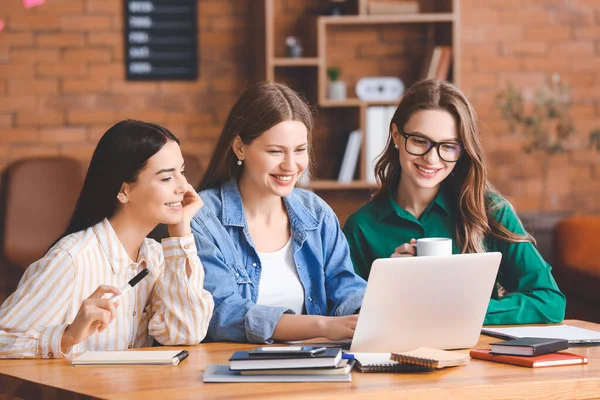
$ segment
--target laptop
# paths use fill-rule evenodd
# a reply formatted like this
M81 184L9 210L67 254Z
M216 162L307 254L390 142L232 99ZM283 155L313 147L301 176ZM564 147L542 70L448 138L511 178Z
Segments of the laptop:
M420 347L430 347L440 349L472 348L477 344L500 264L501 252L440 256L430 256L378 259L373 262L364 298L350 350L354 352L394 352L411 350Z

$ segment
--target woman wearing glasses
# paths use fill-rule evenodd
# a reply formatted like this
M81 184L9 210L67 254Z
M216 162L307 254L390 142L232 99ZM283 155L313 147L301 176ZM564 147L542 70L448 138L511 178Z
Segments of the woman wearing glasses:
M415 256L416 237L447 237L453 239L453 254L496 251L502 252L502 261L497 279L499 289L493 292L484 324L515 324L560 322L564 317L565 297L559 290L551 274L551 268L535 249L534 240L524 229L511 204L496 191L489 181L475 113L465 96L455 87L448 82L428 80L415 83L404 95L390 123L390 136L387 147L377 163L375 171L381 184L371 201L350 217L343 230L348 240L355 269L359 275L368 278L372 262L377 258Z

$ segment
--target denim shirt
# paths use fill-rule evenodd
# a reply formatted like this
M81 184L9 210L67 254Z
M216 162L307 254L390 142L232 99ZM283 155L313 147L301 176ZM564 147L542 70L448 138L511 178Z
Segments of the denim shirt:
M215 303L215 309L207 334L208 340L265 343L272 343L271 336L282 314L293 312L285 307L257 305L261 275L261 262L249 233L240 193L236 181L230 181L219 187L206 190L199 193L205 204L192 220L191 224L199 255L205 269L205 289L212 293ZM343 316L353 314L360 308L367 283L354 272L347 243L333 210L320 198L312 192L295 188L291 194L283 198L289 218L293 243L293 256L299 277L304 289L306 314L312 315Z

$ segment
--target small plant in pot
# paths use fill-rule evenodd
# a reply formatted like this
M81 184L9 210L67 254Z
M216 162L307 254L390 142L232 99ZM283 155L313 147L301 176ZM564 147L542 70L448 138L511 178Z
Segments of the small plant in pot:
M572 142L572 136L576 133L569 111L572 106L570 85L561 80L559 74L554 74L548 81L534 92L528 89L520 90L509 82L507 89L497 96L497 105L501 111L503 119L507 121L511 131L521 133L525 140L524 150L528 153L534 150L540 150L550 153L563 152Z
M329 78L328 89L328 98L332 100L340 101L346 99L346 83L339 80L341 73L341 69L338 67L329 67L327 70L327 74Z

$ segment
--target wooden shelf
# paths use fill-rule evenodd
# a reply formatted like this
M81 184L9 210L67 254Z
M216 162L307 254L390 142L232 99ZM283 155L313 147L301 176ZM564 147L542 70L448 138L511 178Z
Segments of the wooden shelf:
M313 171L319 178L303 186L318 193L334 210L342 225L347 217L371 199L372 190L379 185L365 181L373 166L365 151L367 140L367 111L369 106L396 107L401 99L386 101L363 101L357 98L354 88L359 79L366 76L394 76L400 78L407 87L419 80L423 69L435 46L452 46L452 57L449 80L460 87L459 76L461 69L459 30L460 21L459 0L418 0L421 13L403 14L369 15L368 0L348 0L343 8L346 14L339 16L324 16L327 0L252 0L249 43L252 47L253 62L250 69L253 81L267 80L285 83L319 108L315 118L316 133L312 139ZM357 129L363 131L362 144L352 182L340 183L337 179L344 155L348 134ZM327 86L328 82L327 69L331 66L342 66L341 79L347 83L347 98L341 102L328 99ZM284 39L290 36L296 37L303 45L305 58L288 58Z
M315 180L302 187L306 189L321 190L357 190L374 189L378 187L378 185L373 183L369 183L365 181L353 181L346 183L341 183L335 180Z
M349 107L374 106L393 106L397 105L400 100L399 99L387 101L363 101L357 98L351 98L341 101L336 101L327 99L319 101L319 106L324 108Z
M324 16L318 17L319 23L334 25L356 25L379 24L408 23L452 22L456 19L454 13L414 13L416 14L382 15L358 15L336 16Z
M285 67L290 66L288 67L307 66L318 66L319 62L319 58L315 57L305 57L303 58L275 58L272 60L273 66L278 67Z

